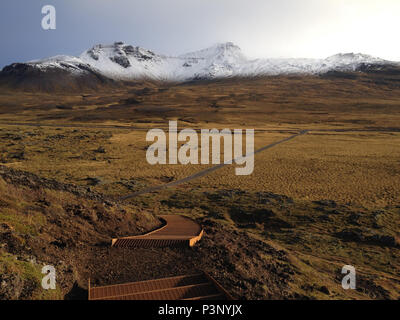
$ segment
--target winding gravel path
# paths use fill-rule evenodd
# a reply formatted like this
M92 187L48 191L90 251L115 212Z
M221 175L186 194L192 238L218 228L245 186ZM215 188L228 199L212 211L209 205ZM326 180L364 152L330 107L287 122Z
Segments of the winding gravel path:
M244 158L242 157L238 158L234 158L232 162L219 164L203 170L184 178L164 184L163 185L153 186L137 192L129 194L118 199L119 200L124 200L135 197L141 195L177 186L188 182L198 178L202 177L211 173L226 166L230 165L237 160ZM252 156L256 154L271 148L305 134L308 133L308 130L304 130L289 137L273 143L263 147L255 151L247 156Z

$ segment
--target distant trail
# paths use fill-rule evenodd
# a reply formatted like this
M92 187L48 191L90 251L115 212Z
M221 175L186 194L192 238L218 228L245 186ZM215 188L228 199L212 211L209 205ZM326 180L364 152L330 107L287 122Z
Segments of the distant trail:
M232 163L225 163L219 164L198 172L185 178L168 183L162 185L150 187L145 189L122 197L117 200L124 200L141 195L152 192L157 191L176 186L204 176L233 163L235 161L244 157L232 159ZM296 134L282 140L276 142L263 147L248 155L251 156L266 150L283 143L305 134L308 133L308 130L304 130Z
M0 122L0 125L17 126L43 127L67 128L81 128L86 129L84 128L93 129L118 129L141 130L147 130L149 129L136 127L134 126L112 125L107 125L85 124L61 124L44 123L36 122Z
M168 130L168 127L160 127L158 126L145 128L131 125L119 125L83 124L79 123L73 124L62 123L58 124L49 123L31 122L1 122L0 120L0 125L15 126L43 127L65 128L100 129L117 129L126 130L147 131L154 128ZM308 131L335 132L400 132L400 127L368 127L364 128L355 128L321 129L313 129ZM254 129L255 133L262 132L270 132L291 133L296 130L292 129L285 129ZM197 128L193 128L196 132L200 132L201 129Z
M84 124L77 123L75 124L68 124L64 123L56 124L51 123L29 122L0 122L0 125L15 126L41 127L58 128L70 128L93 129L118 129L122 130L143 131L147 131L154 128L161 129L167 131L169 130L169 127L156 126L152 127L140 127L129 125L118 125ZM254 129L255 133L266 132L292 133L293 133L294 129ZM200 133L202 129L198 128L191 128Z

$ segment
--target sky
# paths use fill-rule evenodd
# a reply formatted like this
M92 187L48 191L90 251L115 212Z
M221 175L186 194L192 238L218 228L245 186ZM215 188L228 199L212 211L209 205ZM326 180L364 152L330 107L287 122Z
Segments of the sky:
M220 42L233 42L241 47L244 54L251 58L324 58L340 52L364 53L395 61L400 61L400 43L399 39L400 23L400 0L139 0L0 0L0 68L14 62L22 62L60 54L77 55L96 44L123 41L130 44L147 48L161 54L175 55L204 48ZM53 5L56 9L56 30L42 30L41 21L44 16L41 12L44 5Z

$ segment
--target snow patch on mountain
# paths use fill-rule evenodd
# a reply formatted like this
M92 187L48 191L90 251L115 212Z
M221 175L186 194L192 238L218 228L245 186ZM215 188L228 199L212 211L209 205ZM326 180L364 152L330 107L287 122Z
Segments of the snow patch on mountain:
M85 71L85 69L91 67L88 63L85 68L83 68L84 62L80 59L76 57L72 56L64 55L58 55L46 59L29 61L28 64L42 70L51 69L65 69L70 71L74 73L81 73Z

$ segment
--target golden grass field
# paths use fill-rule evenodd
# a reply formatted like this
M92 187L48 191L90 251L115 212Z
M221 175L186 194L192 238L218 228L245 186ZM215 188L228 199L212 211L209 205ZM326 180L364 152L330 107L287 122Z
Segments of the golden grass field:
M190 182L190 186L196 188L215 189L241 188L253 191L268 191L300 199L311 200L330 199L343 203L351 203L375 208L398 204L400 191L400 133L382 132L324 132L312 131L306 135L255 156L254 172L248 176L236 176L234 169L237 165L228 166L210 175ZM146 131L128 133L111 130L103 131L98 134L94 131L82 130L75 134L72 129L41 128L32 130L40 134L26 139L24 149L26 160L9 163L11 167L30 171L43 176L55 178L68 183L87 184L86 178L99 178L104 181L98 188L111 194L124 193L123 189L108 190L109 185L114 187L122 179L140 181L147 186L161 184L169 180L180 179L208 167L207 165L149 165L146 159L146 149L151 143L145 141ZM290 136L286 133L264 132L255 134L255 149ZM18 144L9 147L7 140L2 140L2 150L19 150ZM61 135L65 138L50 141L43 141L47 137ZM12 127L6 132L20 134L22 129ZM99 154L94 151L101 146L105 148L106 154ZM50 167L47 158L52 162ZM82 135L86 137L80 141Z
M367 77L356 80L338 79L321 79L317 77L288 78L280 77L260 80L232 80L169 86L145 83L129 89L77 95L53 95L42 93L16 93L4 92L0 94L0 123L17 122L38 122L56 127L43 127L3 126L3 132L38 132L35 136L29 136L9 147L7 138L1 140L3 152L24 147L27 158L23 161L11 161L8 165L72 183L84 184L87 177L100 177L104 182L99 188L104 191L117 194L124 191L113 185L123 179L136 179L147 185L157 184L184 177L206 167L202 165L190 166L174 165L150 166L145 159L146 148L151 144L145 141L147 129L157 127L167 129L169 120L178 120L178 129L189 128L256 128L255 149L305 129L310 130L309 134L255 156L255 172L251 176L235 177L233 168L227 168L191 183L194 187L215 188L244 188L248 190L266 190L301 199L317 200L326 198L345 203L353 203L370 207L381 207L398 203L400 191L399 166L400 119L398 90L382 85L376 85ZM109 128L105 129L100 126L133 126L141 130ZM72 124L90 128L65 128L56 126ZM99 154L93 151L101 145L106 149L106 154ZM51 139L58 134L65 137Z

